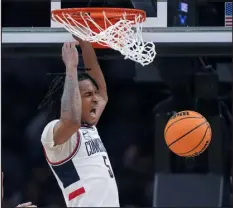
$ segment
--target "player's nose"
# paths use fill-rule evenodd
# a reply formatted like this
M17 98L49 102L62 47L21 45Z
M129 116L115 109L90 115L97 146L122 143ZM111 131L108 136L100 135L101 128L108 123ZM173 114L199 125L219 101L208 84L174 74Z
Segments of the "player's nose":
M99 97L98 94L94 94L93 99L94 102L98 102L99 101Z

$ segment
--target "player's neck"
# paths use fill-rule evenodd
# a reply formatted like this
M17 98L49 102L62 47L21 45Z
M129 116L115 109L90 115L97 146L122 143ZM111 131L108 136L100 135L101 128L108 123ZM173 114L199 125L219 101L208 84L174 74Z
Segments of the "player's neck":
M90 125L84 122L82 122L81 125L81 127L92 127L94 125Z

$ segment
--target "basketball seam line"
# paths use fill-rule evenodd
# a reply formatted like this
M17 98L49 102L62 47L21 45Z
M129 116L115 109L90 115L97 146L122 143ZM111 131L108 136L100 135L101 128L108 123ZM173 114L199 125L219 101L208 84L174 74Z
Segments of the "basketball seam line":
M187 135L201 126L206 123L208 122L206 121L204 121L204 122L200 124L194 128L192 129L182 136L174 141L170 144L167 146L169 147L175 143L180 140Z
M196 149L203 141L204 140L208 130L210 128L209 125L206 129L206 130L203 137L199 143L200 144L197 144L194 148L187 152L183 153L178 153L176 154L181 155L186 154Z
M167 132L170 127L177 122L185 119L192 118L204 118L202 117L184 117L186 118L182 118L176 121L171 124L169 125L171 126L168 126L166 131L165 132L165 136Z

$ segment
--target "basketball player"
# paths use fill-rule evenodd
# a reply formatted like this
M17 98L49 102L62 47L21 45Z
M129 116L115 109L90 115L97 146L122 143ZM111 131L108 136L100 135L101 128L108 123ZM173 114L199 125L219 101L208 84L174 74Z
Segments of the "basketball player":
M61 101L60 118L49 122L43 131L41 140L43 145L48 163L61 189L67 206L70 207L119 207L118 189L107 153L98 133L96 126L107 103L108 99L105 81L96 57L94 50L90 44L80 40L79 43L81 48L85 66L88 72L80 73L77 69L79 61L78 53L74 43L64 43L62 50L62 56L66 69L66 74L64 87Z

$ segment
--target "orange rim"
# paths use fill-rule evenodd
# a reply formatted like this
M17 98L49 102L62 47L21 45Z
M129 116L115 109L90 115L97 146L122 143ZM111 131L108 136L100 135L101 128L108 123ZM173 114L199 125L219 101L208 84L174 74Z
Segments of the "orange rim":
M104 21L103 22L104 18L103 12L105 12L106 17L109 19L112 24L114 24L118 22L123 16L123 14L126 14L126 18L131 21L133 21L132 24L135 24L135 16L137 16L141 15L141 17L143 17L138 20L140 22L144 22L146 19L146 12L142 10L135 9L121 8L68 8L64 9L54 10L52 12L52 19L61 23L64 23L58 18L60 18L67 23L73 26L77 26L71 21L69 21L63 16L64 14L66 18L68 13L73 19L81 24L86 25L86 24L81 15L81 12L86 13L88 13L93 20L100 26L102 27L106 27ZM87 22L91 24L88 26L92 29L96 27L89 22ZM84 17L85 19L85 14Z

